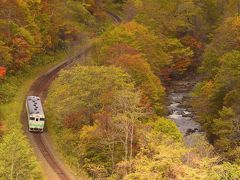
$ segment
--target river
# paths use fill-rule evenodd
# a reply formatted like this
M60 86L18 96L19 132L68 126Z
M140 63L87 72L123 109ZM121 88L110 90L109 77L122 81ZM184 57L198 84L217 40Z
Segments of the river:
M195 121L195 114L191 106L190 100L191 98L191 92L196 82L195 80L179 80L177 81L172 81L169 89L170 89L168 93L168 101L169 103L168 107L169 113L168 118L174 121L181 132L183 134L185 138L190 135L197 134L203 134L201 127L199 123Z

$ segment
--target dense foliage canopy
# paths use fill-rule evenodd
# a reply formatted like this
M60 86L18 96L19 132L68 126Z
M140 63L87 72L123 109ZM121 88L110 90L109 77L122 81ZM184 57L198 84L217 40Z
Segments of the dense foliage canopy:
M147 0L102 0L0 0L0 104L9 102L16 93L23 80L21 78L39 66L43 66L60 58L62 52L66 52L90 39L92 46L91 52L85 63L77 64L72 67L62 71L51 86L45 103L48 128L58 149L73 169L78 173L83 171L93 178L98 179L207 179L219 180L224 179L240 179L240 55L240 4L238 0ZM40 171L31 149L22 133L20 125L6 127L2 121L5 117L0 116L0 179L42 179ZM166 96L171 81L194 75L197 68L199 73L199 81L193 90L191 102L198 120L206 133L207 138L197 135L195 143L190 147L186 146L182 135L174 123L167 119ZM108 14L116 14L121 16L122 22L118 24L110 22L114 18Z

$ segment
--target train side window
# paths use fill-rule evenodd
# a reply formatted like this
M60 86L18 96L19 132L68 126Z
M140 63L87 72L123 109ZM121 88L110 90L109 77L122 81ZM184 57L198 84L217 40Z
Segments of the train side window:
M34 117L30 117L30 120L35 120L35 118Z
M44 118L40 118L40 121L44 121L45 119Z

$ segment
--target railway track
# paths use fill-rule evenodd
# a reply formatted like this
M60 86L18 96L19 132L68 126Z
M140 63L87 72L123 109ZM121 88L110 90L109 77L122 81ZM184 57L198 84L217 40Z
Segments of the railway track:
M21 115L21 119L23 126L25 132L28 137L33 145L34 148L37 154L41 153L42 154L38 155L38 159L44 158L45 164L47 163L49 165L43 169L46 171L51 171L50 173L46 173L46 175L50 180L54 179L55 180L56 178L64 180L68 180L75 179L73 175L71 175L67 169L60 161L56 156L55 154L56 154L51 146L47 132L41 133L32 133L28 132L28 125L26 120L27 118L25 108L25 104L24 102L23 109ZM67 67L77 60L81 59L81 57L85 55L90 51L91 47L89 46L85 48L74 57L66 60L53 68L46 73L40 76L32 85L27 95L29 96L33 95L41 97L43 103L47 95L48 89L52 82L57 76L60 70L61 70Z
M51 167L57 175L59 178L60 179L69 180L71 179L56 162L56 161L53 155L49 153L51 152L47 147L45 142L43 141L42 134L34 134L33 136L36 143L37 144L38 144L39 149L44 156L44 157L47 161Z
M117 24L122 22L122 19L118 16L111 12L112 11L105 10L106 13L113 19L114 23L116 23Z
M25 103L24 101L21 116L21 121L23 125L23 128L33 147L39 161L42 161L43 166L46 177L50 180L54 180L59 179L64 180L68 180L77 179L70 172L69 168L64 165L59 158L53 147L47 132L41 133L30 133L28 130L27 117L25 107ZM48 92L49 87L53 81L57 76L60 70L66 68L76 61L80 59L84 56L88 54L91 49L91 45L87 45L86 47L82 49L79 53L72 58L67 59L50 70L46 73L42 74L32 85L27 95L28 96L32 95L41 97L42 102L44 102ZM111 16L115 23L119 23L122 21L119 17L108 11L105 12Z

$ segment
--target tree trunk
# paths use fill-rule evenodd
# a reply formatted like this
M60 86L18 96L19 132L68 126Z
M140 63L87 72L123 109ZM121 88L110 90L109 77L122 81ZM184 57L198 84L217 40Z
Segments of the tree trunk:
M10 179L13 180L14 179L13 176L14 172L15 160L15 155L14 157L15 153L15 145L14 145L11 156L11 170Z
M128 159L128 139L129 135L128 124L126 124L125 129L125 161L129 160Z
M130 164L131 162L132 161L133 149L133 140L134 136L133 138L134 132L134 127L132 124L131 131L131 135L130 148L130 155L129 159L130 159ZM132 171L132 167L131 164L130 165L130 173Z
M114 159L115 143L114 136L113 138L113 142L111 152L112 168L112 172L113 174L114 166L115 166Z

